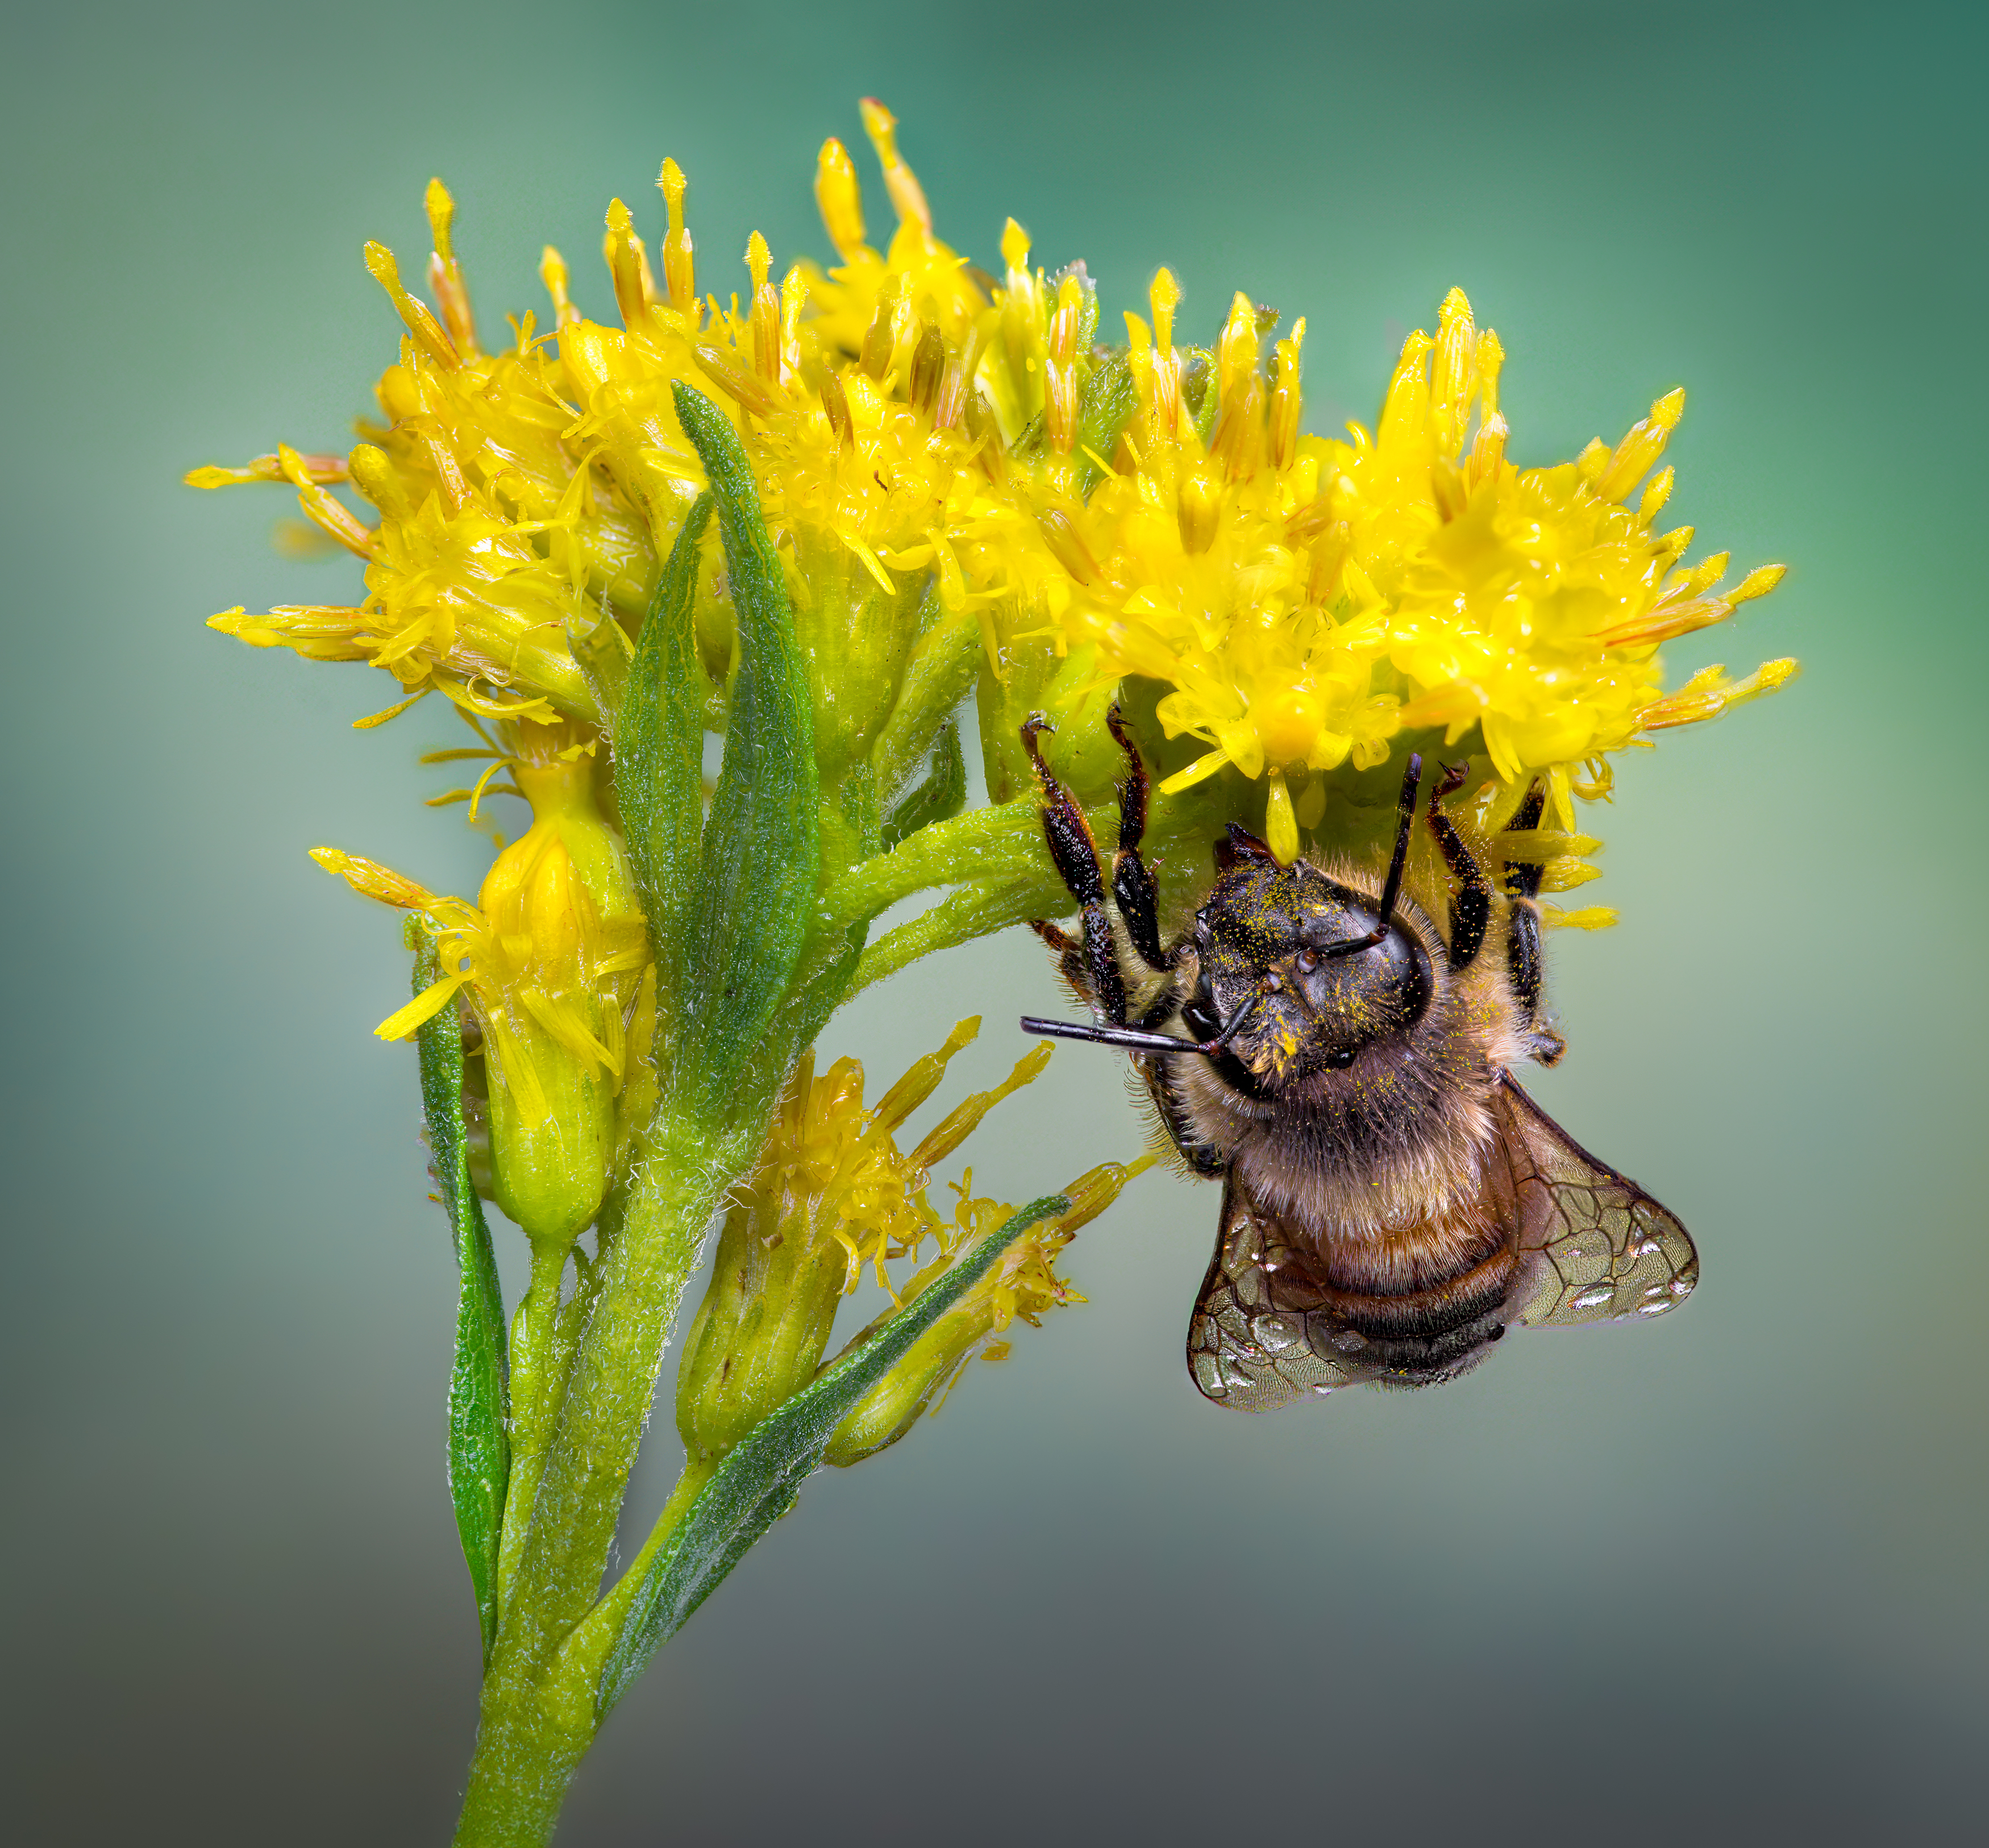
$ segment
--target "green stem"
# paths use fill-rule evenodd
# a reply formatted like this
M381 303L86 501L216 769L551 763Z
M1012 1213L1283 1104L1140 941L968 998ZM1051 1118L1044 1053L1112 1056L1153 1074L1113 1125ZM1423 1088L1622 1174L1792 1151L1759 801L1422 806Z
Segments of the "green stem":
M534 1244L529 1285L513 1318L510 1347L513 1421L512 1463L504 1510L499 1562L500 1603L508 1601L557 1405L556 1345L561 1288L568 1249L562 1242Z
M559 1646L594 1603L605 1572L629 1476L635 1461L666 1339L710 1219L723 1192L751 1155L756 1137L718 1132L672 1115L666 1107L647 1138L618 1233L604 1254L594 1307L574 1358L568 1387L547 1450L483 1697L477 1741L456 1840L461 1848L516 1848L547 1840L566 1787L591 1741L597 1721L592 1682L575 1667L561 1668Z
M723 1460L714 1456L696 1460L687 1458L679 1477L642 1546L611 1589L571 1635L562 1650L561 1667L585 1673L591 1686L598 1679L601 1661L620 1631L633 1599L641 1588L652 1560Z
M1053 872L1024 882L998 880L964 884L919 916L892 930L866 947L844 999L923 957L1031 919L1059 916L1069 908L1069 893Z
M818 901L814 927L822 935L874 917L900 900L933 887L974 880L1025 880L1042 871L1047 859L1042 844L1040 813L1035 802L1019 802L979 809L920 829L890 852L864 861L838 878Z

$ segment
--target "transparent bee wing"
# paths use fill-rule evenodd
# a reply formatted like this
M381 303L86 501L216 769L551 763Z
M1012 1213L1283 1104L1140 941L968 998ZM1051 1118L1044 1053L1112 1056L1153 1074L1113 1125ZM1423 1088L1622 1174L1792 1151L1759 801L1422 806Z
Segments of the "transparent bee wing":
M1632 1182L1593 1158L1547 1116L1509 1074L1503 1074L1496 1097L1506 1120L1501 1141L1516 1203L1518 1248L1540 1254L1533 1289L1517 1319L1529 1326L1560 1326L1592 1321L1662 1314L1690 1293L1698 1278L1698 1261L1691 1239L1676 1217Z
M1218 1243L1191 1320L1187 1355L1197 1388L1214 1403L1247 1412L1267 1412L1330 1392L1360 1378L1332 1356L1327 1345L1328 1319L1315 1313L1321 1297L1278 1216L1259 1207L1233 1175L1226 1180Z

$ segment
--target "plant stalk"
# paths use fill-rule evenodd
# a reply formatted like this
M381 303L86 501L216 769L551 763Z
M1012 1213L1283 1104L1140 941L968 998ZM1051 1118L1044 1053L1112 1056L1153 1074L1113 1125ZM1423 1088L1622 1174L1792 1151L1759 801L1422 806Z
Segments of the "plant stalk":
M753 1134L714 1130L673 1114L666 1103L647 1138L628 1194L618 1233L602 1256L600 1283L572 1365L564 1402L547 1447L482 1696L478 1735L456 1839L458 1848L533 1848L549 1840L565 1791L591 1741L598 1722L592 1670L585 1661L560 1659L560 1645L596 1602L668 1337L714 1209L755 1146Z

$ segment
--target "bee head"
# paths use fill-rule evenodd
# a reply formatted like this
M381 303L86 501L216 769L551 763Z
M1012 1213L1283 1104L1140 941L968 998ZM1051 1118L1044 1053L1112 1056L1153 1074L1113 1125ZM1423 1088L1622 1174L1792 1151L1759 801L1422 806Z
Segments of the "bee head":
M1192 935L1200 965L1195 991L1183 1012L1183 1023L1199 1039L1212 1039L1249 1010L1232 1037L1222 1064L1226 1077L1247 1091L1276 1090L1320 1071L1344 1069L1365 1048L1408 1030L1423 1014L1432 994L1432 969L1428 951L1403 922L1385 916L1377 897L1335 881L1303 861L1284 867L1267 857L1241 854L1233 860L1195 920Z

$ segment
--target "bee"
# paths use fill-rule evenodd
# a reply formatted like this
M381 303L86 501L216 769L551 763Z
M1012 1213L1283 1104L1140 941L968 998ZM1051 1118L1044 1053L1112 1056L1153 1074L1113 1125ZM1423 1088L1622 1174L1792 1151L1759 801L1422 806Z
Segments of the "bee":
M1127 759L1110 891L1085 815L1041 758L1039 715L1022 728L1041 788L1045 839L1082 916L1081 936L1035 924L1093 1024L1024 1018L1025 1030L1126 1049L1180 1159L1191 1172L1223 1182L1217 1246L1191 1317L1187 1358L1195 1385L1217 1405L1268 1412L1355 1383L1412 1388L1449 1382L1479 1364L1512 1325L1550 1326L1663 1314L1689 1294L1698 1277L1695 1250L1679 1221L1637 1185L1582 1149L1532 1100L1512 1074L1523 1060L1553 1064L1564 1044L1541 1020L1540 867L1513 860L1495 887L1442 805L1465 781L1462 765L1435 780L1424 816L1449 876L1438 892L1404 890L1422 768L1412 754L1401 786L1392 856L1381 881L1354 865L1279 864L1265 842L1234 823L1217 849L1215 886L1176 942L1160 941L1157 880L1141 856L1148 778L1116 709L1109 723ZM1533 829L1543 805L1536 783L1510 825Z

